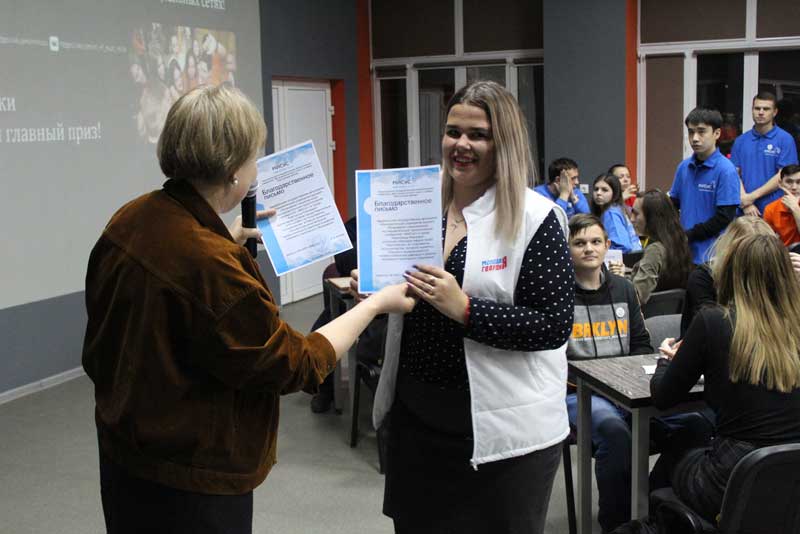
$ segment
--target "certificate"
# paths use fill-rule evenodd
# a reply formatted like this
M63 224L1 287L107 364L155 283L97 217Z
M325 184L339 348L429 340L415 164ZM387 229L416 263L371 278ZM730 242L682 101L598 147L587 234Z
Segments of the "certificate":
M277 211L275 216L257 222L268 256L277 275L282 275L352 248L312 142L308 141L257 160L258 182L256 205L258 210L273 208Z
M413 168L356 171L358 264L359 268L359 293L373 293L387 285L404 282L403 273L417 264L425 264L442 267L442 219L440 166L436 165Z

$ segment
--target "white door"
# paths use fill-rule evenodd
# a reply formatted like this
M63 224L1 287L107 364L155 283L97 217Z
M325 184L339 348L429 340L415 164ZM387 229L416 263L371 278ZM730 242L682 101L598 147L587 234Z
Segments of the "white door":
M333 172L332 107L330 103L330 86L326 83L272 80L273 123L272 132L276 152L311 139L332 192L333 190ZM324 270L332 260L318 262L288 274L280 278L281 296L281 303L285 304L306 298L322 291L321 277Z

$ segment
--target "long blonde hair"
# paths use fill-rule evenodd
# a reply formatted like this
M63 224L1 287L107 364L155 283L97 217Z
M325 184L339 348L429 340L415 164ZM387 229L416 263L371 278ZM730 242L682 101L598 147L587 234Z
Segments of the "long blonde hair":
M447 114L457 104L476 106L485 112L490 122L494 144L494 178L496 186L495 211L497 234L509 240L513 239L521 226L526 188L536 183L536 170L533 164L529 144L529 139L525 119L517 102L511 93L498 83L491 81L476 81L464 87L454 94L448 103ZM443 208L447 209L454 197L453 182L449 167L450 163L445 160L443 167L442 194Z
M709 250L708 254L712 266L717 265L724 262L733 244L743 237L751 235L774 235L774 230L764 220L759 217L749 216L743 216L737 218L731 222L725 231L716 241ZM716 274L713 278L717 279Z
M768 389L786 393L800 386L800 284L794 272L788 252L778 237L773 235L749 235L732 242L722 260L713 267L718 293L718 302L724 307L726 317L733 322L733 335L731 343L729 365L731 381L756 385L764 383Z

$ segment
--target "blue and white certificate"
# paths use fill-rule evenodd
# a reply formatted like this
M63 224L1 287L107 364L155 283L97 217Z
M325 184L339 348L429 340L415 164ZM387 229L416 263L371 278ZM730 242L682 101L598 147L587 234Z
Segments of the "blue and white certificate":
M407 270L413 270L413 265L424 264L442 267L442 228L441 175L439 165L412 168L356 171L357 199L357 227L359 282L359 293L372 293L386 286L404 281L403 273Z
M276 274L282 275L352 248L312 142L309 141L259 159L257 163L258 170L257 209L275 208L277 212L275 216L257 222L267 252Z

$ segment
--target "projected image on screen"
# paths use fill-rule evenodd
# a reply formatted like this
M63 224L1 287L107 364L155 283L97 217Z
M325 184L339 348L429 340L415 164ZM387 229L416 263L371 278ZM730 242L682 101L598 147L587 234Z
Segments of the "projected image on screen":
M111 216L125 202L160 187L165 180L154 149L171 105L183 94L201 84L233 84L261 107L262 85L259 2L223 0L0 0L0 181L3 187L0 197L0 228L10 229L3 234L3 260L0 266L0 309L83 290L88 254ZM24 222L25 231L10 231Z
M236 38L235 33L183 26L168 27L158 23L153 23L148 27L136 28L132 35L130 59L130 75L132 82L138 89L138 109L133 118L140 137L150 143L156 143L170 107L181 95L200 85L218 85L224 83L236 86Z

